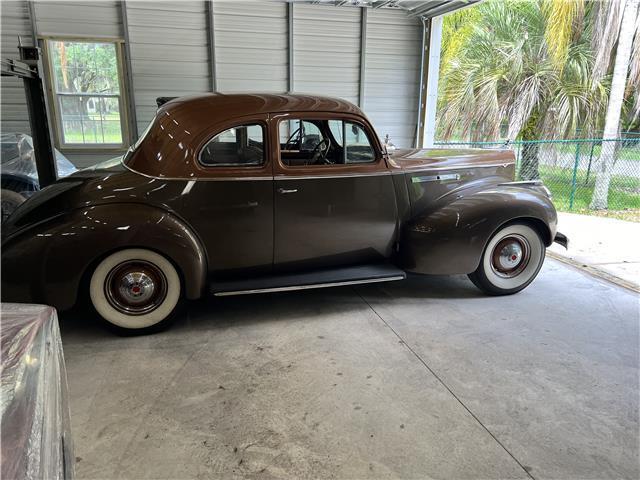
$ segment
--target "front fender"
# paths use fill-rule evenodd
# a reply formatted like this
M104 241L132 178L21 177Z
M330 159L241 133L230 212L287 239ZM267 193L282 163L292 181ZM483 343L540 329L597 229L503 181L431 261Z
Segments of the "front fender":
M543 192L524 186L504 184L469 193L459 192L443 197L430 209L415 216L404 227L400 243L400 263L405 270L418 273L439 274L467 274L475 271L480 262L481 256L489 239L501 226L514 221L524 221L533 225L541 234L547 246L551 245L556 234L557 222L557 215L552 202Z
M88 268L95 266L98 261L111 252L125 248L147 248L162 254L172 261L183 278L186 298L200 298L204 290L207 268L204 250L198 238L182 220L161 208L140 204L121 204L101 205L79 209L21 230L3 242L2 257L2 301L44 303L63 310L73 306Z

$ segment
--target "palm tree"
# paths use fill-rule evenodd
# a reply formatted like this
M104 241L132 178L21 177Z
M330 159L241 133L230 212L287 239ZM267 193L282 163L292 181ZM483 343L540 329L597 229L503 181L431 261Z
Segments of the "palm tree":
M581 1L547 0L510 1L490 0L476 7L480 13L462 34L465 38L453 38L445 42L441 104L440 126L445 139L458 133L473 140L490 140L499 138L502 130L506 130L507 138L529 140L572 136L578 128L587 133L600 127L607 98L607 76L596 79L591 75L595 61L590 41L592 28L587 20L593 15L594 4ZM521 176L525 179L537 178L538 144L527 144L523 149ZM455 55L449 55L450 45L456 45Z
M606 16L616 16L615 20L610 23L608 42L604 42L599 52L598 75L609 64L612 48L611 44L617 40L617 49L611 87L611 92L607 110L604 130L602 151L599 161L595 187L591 203L591 209L606 209L608 205L608 195L612 169L615 161L615 142L605 142L618 137L622 109L625 97L625 88L627 84L627 76L632 66L629 81L631 88L636 87L636 97L633 116L637 118L640 107L640 96L637 92L640 85L640 29L640 18L638 14L639 0L627 0L619 23L617 19L617 11L623 8L619 5L611 6ZM630 65L632 57L632 46L634 42L634 32L636 46L633 61Z

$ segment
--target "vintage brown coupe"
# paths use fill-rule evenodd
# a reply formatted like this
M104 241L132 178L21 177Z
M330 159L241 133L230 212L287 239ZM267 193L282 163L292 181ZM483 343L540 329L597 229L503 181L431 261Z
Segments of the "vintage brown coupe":
M113 326L130 331L145 331L166 325L180 298L195 299L207 294L232 295L404 279L407 272L435 274L467 274L476 285L489 294L511 294L524 289L542 267L546 248L555 240L564 243L567 239L556 232L556 213L547 189L540 182L514 182L514 153L509 150L398 150L389 155L364 114L353 104L334 98L289 94L208 94L176 99L164 104L137 143L122 157L76 173L35 194L10 217L3 231L2 266L2 296L5 301L46 303L65 310L86 294L99 314Z

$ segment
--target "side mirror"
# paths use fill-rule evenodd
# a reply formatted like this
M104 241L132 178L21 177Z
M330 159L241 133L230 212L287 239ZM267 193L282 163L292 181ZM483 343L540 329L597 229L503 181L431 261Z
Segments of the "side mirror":
M383 153L387 155L392 155L396 148L394 144L390 141L389 135L388 133L385 137L383 144Z

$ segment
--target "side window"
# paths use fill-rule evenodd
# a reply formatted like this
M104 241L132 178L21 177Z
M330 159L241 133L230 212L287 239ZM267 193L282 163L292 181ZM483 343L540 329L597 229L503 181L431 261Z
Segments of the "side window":
M343 126L344 122L340 120L329 120L328 124L332 134L333 138L339 146L343 147Z
M279 125L280 150L282 162L286 165L291 166L311 165L316 163L325 152L329 143L326 133L325 126L326 121L318 120L312 120L297 119L281 121Z
M206 166L258 166L264 164L264 131L262 126L258 124L251 124L234 127L226 130L218 134L205 145L201 151L199 157L200 163Z
M369 163L375 161L375 152L364 129L358 124L346 121L345 123L345 146L346 148L345 163L349 164L362 163Z
M280 157L283 164L289 166L327 165L368 163L375 162L376 158L375 152L363 127L358 123L340 120L310 119L282 120L279 125L280 151Z

